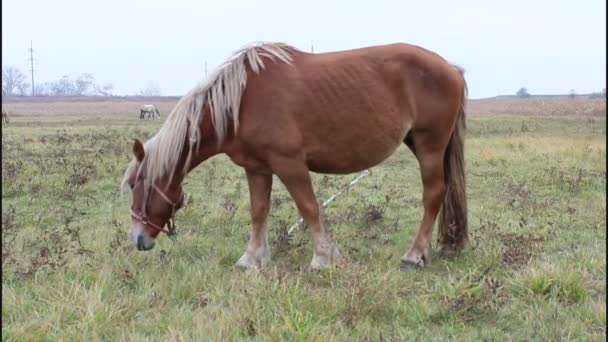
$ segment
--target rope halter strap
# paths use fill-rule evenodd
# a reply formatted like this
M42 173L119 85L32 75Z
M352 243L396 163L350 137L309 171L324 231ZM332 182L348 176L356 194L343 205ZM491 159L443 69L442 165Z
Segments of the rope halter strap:
M164 226L162 227L148 220L146 213L147 202L149 198L149 194L147 191L144 195L145 200L142 209L142 213L140 214L136 212L132 209L130 209L130 213L131 217L139 221L144 225L151 227L157 230L157 231L166 233L169 237L173 237L176 233L175 220L175 213L177 209L179 202L175 202L170 199L157 185L153 185L152 189L158 193L164 201L168 203L172 207L172 212L170 217L166 225L166 229ZM183 191L181 195L179 201L183 201L184 197Z

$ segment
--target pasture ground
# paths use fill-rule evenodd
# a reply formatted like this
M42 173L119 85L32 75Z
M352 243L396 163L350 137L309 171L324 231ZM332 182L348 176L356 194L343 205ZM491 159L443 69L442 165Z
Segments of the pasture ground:
M248 193L244 172L222 155L200 165L186 180L190 204L176 215L179 235L175 243L163 236L151 252L138 252L126 239L129 197L120 195L119 184L130 156L132 138L146 139L159 129L160 121L140 121L130 102L16 103L6 104L16 115L2 129L2 341L47 340L319 340L515 340L606 340L606 112L604 99L576 99L578 105L566 106L568 99L548 99L544 102L511 99L488 104L482 100L470 102L466 147L470 233L470 245L452 261L434 258L431 266L421 271L400 272L399 258L411 244L422 216L420 179L417 163L405 146L324 211L325 220L345 259L333 269L322 272L307 271L312 253L309 236L302 229L287 237L285 230L297 220L297 212L283 185L275 178L269 227L273 258L270 266L260 271L235 269L233 265L246 247L249 232ZM319 199L324 200L356 176L313 176ZM172 104L164 104L163 119Z

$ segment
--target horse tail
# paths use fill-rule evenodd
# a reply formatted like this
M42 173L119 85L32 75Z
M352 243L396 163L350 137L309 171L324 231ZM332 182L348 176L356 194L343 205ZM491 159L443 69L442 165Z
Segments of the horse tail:
M444 171L447 189L439 217L438 227L440 244L449 246L454 251L462 248L468 239L468 234L466 184L464 156L464 142L466 125L465 120L465 107L468 91L463 68L456 67L461 74L463 85L463 89L461 97L461 103L457 113L458 117L444 156Z

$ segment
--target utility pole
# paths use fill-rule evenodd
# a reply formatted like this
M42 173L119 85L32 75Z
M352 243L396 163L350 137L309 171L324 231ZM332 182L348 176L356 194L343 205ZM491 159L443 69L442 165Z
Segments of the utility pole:
M33 48L33 44L31 40L30 43L30 60L31 70L32 88L32 96L36 95L35 94L35 90L34 75L34 67Z
M314 47L312 39L311 42L311 53L314 53Z

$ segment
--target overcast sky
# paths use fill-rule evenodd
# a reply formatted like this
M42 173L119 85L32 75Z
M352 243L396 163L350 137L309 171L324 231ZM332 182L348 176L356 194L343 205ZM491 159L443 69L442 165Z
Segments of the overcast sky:
M581 94L605 88L606 74L606 0L517 0L499 1L477 0L442 1L370 0L241 0L190 0L107 0L99 1L77 0L2 0L2 65L17 67L29 73L29 45L33 40L36 83L53 81L66 74L74 78L83 73L91 73L99 83L112 83L116 94L133 94L151 84L158 85L163 95L183 95L205 76L205 60L210 71L242 46L255 41L282 41L308 51L313 43L315 53L397 42L416 44L434 51L465 68L471 98L491 97L500 94L513 94L523 85L533 94L568 93L572 88Z

